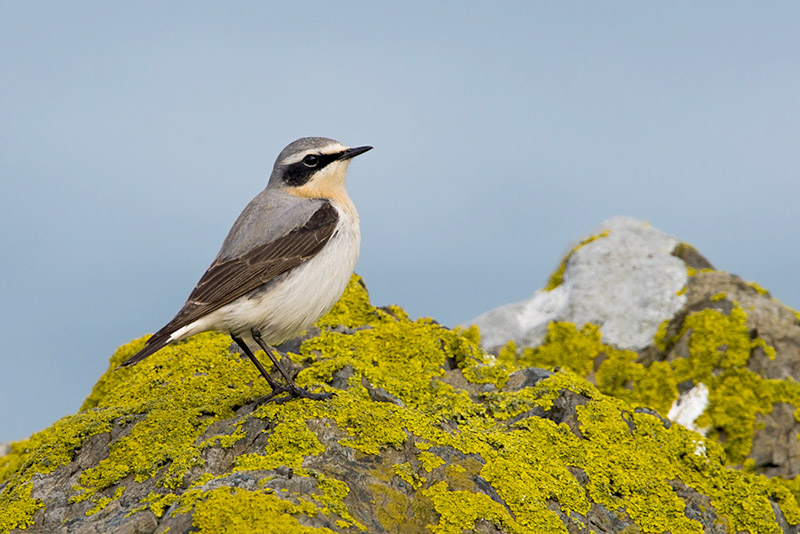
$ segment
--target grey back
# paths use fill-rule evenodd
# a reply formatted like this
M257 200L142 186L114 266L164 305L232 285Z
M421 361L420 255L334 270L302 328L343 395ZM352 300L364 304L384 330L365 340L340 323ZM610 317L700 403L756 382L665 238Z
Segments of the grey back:
M267 188L256 196L245 208L235 222L224 242L217 256L218 260L231 258L240 256L256 247L263 245L287 234L292 230L305 224L312 215L322 206L325 201L320 199L307 199L295 197L277 188Z

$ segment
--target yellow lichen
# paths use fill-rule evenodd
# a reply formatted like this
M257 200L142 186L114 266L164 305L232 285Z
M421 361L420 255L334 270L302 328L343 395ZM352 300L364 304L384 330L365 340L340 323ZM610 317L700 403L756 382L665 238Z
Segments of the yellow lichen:
M4 489L0 498L0 532L5 533L15 529L23 529L33 525L33 515L35 511L45 506L41 500L31 497L32 488L32 484L28 482Z
M514 534L526 532L508 513L504 507L487 496L483 494L464 491L449 491L446 482L440 481L421 493L433 501L435 509L440 515L438 523L430 527L430 531L434 534L461 534L465 531L473 530L476 522L483 520L491 522L503 532Z
M334 534L329 528L314 528L301 525L296 516L307 514L311 505L297 504L279 498L272 494L261 491L249 491L231 488L218 488L207 492L194 504L192 525L197 529L198 534L249 534L255 532L281 532L303 534Z
M396 464L393 466L395 474L410 485L415 490L419 489L426 481L426 477L417 474L408 462L400 464Z
M342 519L335 522L342 528L347 528L354 527L361 531L365 531L368 529L352 516L343 501L349 493L349 487L344 482L331 478L319 476L318 487L324 493L320 496L315 496L314 499L323 505L321 512L328 515L333 514L338 514Z
M532 532L567 532L565 527L556 513L549 508L548 501L556 502L565 513L576 512L583 514L588 513L590 505L585 496L585 491L566 467L580 463L578 439L565 424L557 425L548 419L528 418L515 425L512 431L503 436L503 446L497 453L490 455L480 473L496 490L511 511L518 524ZM537 443L549 443L545 449L541 448ZM531 436L537 436L532 443Z
M177 495L171 493L162 495L160 494L150 493L144 501L153 513L159 518L163 516L166 510L174 504L179 498Z
M570 323L550 323L544 344L535 348L526 348L516 360L516 364L551 368L562 367L588 377L593 372L598 388L604 393L624 400L634 406L650 407L665 416L678 396L678 384L690 381L695 384L704 383L710 390L709 406L696 423L700 428L710 428L710 437L724 436L723 442L730 464L741 464L749 453L758 414L769 414L775 402L785 402L800 408L800 385L793 379L765 379L746 368L753 350L760 349L772 360L776 357L776 350L759 337L751 338L744 311L735 301L729 314L713 309L705 309L688 314L677 333L668 339L668 321L662 322L654 338L654 345L663 352L683 336L688 336L689 358L677 357L670 361L657 361L647 365L638 362L637 353L620 350L602 343L599 328L594 325L586 325L580 330Z
M480 350L478 330L451 331L427 319L413 321L397 307L384 311L372 307L358 277L353 279L340 303L320 322L321 334L304 342L292 359L308 367L296 377L299 384L329 391L331 378L345 372L347 386L325 401L298 399L281 404L267 403L244 415L236 409L264 397L270 388L248 361L228 353L229 338L216 334L201 335L163 350L133 368L113 369L144 344L140 339L119 349L82 409L22 443L14 444L10 455L0 459L0 476L9 482L0 495L0 532L29 525L41 502L32 497L31 477L70 463L87 440L105 432L125 430L111 444L107 458L84 472L70 498L106 504L127 491L113 486L128 476L141 482L154 480L160 489L139 503L161 517L170 506L175 514L190 514L197 532L333 532L306 526L321 514L335 530L370 530L371 526L346 504L354 499L344 477L314 468L326 450L319 428L331 428L357 461L369 456L364 469L377 482L369 487L381 528L391 531L448 533L474 529L485 521L504 532L567 532L563 517L579 528L593 501L629 517L644 532L694 532L699 524L687 518L671 484L678 480L710 498L716 514L734 529L768 533L772 498L793 525L800 521L793 485L726 468L724 448L674 424L669 430L656 417L631 411L643 403L663 411L681 379L701 377L719 378L718 391L753 380L743 366L751 349L769 349L742 329L744 312L690 315L678 336L689 335L690 363L639 364L633 354L606 346L595 327L555 323L541 349L519 351L511 344L494 358ZM244 438L243 421L257 419L266 434L260 449L236 458L233 470L253 473L257 480L277 480L264 472L289 467L295 477L314 477L318 486L304 496L285 489L249 491L205 484L229 475L200 474L207 448L232 446ZM578 429L535 415L553 409L565 392L586 396L586 404L578 407ZM545 365L563 369L521 391L503 391L510 374L528 365ZM469 381L490 385L480 397L450 385L442 367L453 360ZM786 398L799 393L795 383L775 380L769 398ZM744 396L746 418L767 404L764 398ZM626 400L608 398L580 376L595 373L601 388ZM373 402L373 389L378 387L398 402ZM413 452L400 460L386 460L394 449ZM502 504L478 488L488 483ZM672 343L665 324L660 330L664 345ZM338 323L356 330L350 334L337 331ZM723 408L722 392L711 404ZM587 481L577 482L576 471L585 473ZM763 393L763 382L747 386Z
M310 430L305 418L313 414L316 408L316 403L308 399L301 399L297 402L287 403L279 405L273 404L262 405L255 415L268 420L277 419L281 421L271 432L265 449L261 452L240 455L236 458L234 463L236 471L247 470L268 470L283 466L290 467L302 474L301 469L303 460L308 457L317 455L324 452L324 448L319 441L316 434Z
M716 269L710 268L698 268L700 269L689 267L687 264L687 270L688 276L695 276L698 274L709 272L712 272Z
M417 457L421 465L426 471L430 473L436 468L444 464L445 462L442 458L433 454L429 452L421 452Z
M601 341L601 335L598 325L587 323L579 331L573 323L561 322L551 322L548 326L545 342L539 347L524 349L516 364L521 367L528 366L534 366L552 369L556 367L565 367L583 376L589 373L594 368L595 360L606 348Z
M764 288L755 282L748 282L747 284L757 292L762 295L769 295L769 291Z
M587 237L581 241L574 247L570 251L563 259L556 271L552 274L544 288L545 291L550 291L561 285L563 281L563 276L569 261L578 250L597 239L606 237L611 233L608 229L599 234Z

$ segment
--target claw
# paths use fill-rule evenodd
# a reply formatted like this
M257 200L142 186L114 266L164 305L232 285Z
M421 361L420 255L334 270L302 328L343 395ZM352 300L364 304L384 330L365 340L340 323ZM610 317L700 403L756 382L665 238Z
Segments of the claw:
M324 400L332 398L334 393L328 392L316 393L310 392L304 388L298 388L294 389L290 386L281 386L278 388L273 390L265 397L257 401L260 403L274 402L276 404L282 404L296 398L306 398L314 400ZM283 393L289 393L288 396L278 398L276 397Z
M238 344L268 382L272 389L268 395L259 401L259 403L274 402L279 404L290 400L294 398L306 398L316 400L323 400L332 398L333 394L328 392L316 393L310 392L304 388L299 387L291 378L282 367L261 337L260 333L256 330L252 330L252 335L254 339L270 358L275 366L288 383L285 385L281 385L273 378L269 374L246 344L239 338L232 335L232 339ZM275 398L282 393L289 393L287 397Z

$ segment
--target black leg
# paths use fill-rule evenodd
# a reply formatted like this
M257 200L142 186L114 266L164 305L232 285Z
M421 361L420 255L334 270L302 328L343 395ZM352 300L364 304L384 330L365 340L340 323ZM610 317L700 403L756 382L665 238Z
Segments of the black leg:
M293 396L312 399L327 399L333 397L332 393L312 393L296 385L296 384L280 364L272 352L271 348L264 342L259 331L253 328L251 335L258 345L262 348L272 361L274 365L284 377L288 385L289 390Z
M243 340L233 335L230 335L234 342L238 345L268 382L272 389L272 393L267 397L270 398L273 396L288 390L287 387L279 385L269 374L247 345Z

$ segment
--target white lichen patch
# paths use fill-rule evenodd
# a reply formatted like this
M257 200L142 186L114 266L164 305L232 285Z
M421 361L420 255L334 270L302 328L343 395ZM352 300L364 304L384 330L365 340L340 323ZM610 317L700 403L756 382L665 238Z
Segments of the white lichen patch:
M704 412L709 402L709 390L705 384L701 383L681 395L678 399L674 401L668 413L668 418L672 421L705 436L708 429L696 427L695 422L698 417Z

